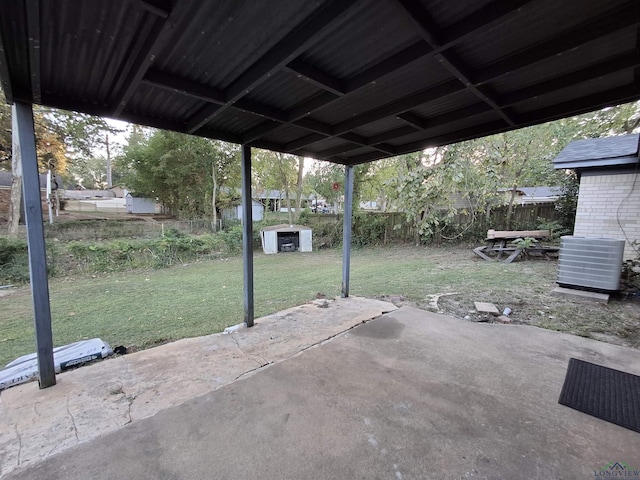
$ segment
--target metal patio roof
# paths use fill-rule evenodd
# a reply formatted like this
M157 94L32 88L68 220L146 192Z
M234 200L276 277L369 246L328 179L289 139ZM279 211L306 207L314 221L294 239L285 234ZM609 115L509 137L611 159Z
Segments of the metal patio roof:
M355 164L526 126L640 98L640 1L631 0L204 0L15 0L0 2L0 75L7 99L51 106L346 164Z

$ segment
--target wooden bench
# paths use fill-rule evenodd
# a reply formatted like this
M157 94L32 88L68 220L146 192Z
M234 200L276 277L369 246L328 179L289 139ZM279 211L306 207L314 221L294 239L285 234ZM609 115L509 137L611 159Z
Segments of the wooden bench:
M501 261L503 254L507 253L508 257L504 261L504 263L510 263L514 260L521 254L526 257L530 254L540 254L547 257L549 253L556 253L560 248L544 246L540 244L540 240L548 238L551 233L547 230L515 231L498 231L491 229L487 231L486 245L478 247L473 250L475 254L488 261L495 260L488 255L495 255L498 261ZM529 239L534 239L528 246L517 243L513 243L518 239Z

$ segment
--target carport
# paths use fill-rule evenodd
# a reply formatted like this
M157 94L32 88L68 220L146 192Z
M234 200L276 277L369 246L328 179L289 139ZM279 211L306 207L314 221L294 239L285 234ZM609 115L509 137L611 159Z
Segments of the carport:
M0 3L0 75L7 99L14 104L15 132L21 156L41 389L55 384L48 287L31 104L42 104L242 144L242 188L244 223L245 324L253 325L253 271L251 245L251 146L345 164L345 200L342 296L349 296L350 239L353 165L544 122L640 98L640 5L634 0L575 0L563 2L547 0L314 0L98 0L89 2L18 0Z

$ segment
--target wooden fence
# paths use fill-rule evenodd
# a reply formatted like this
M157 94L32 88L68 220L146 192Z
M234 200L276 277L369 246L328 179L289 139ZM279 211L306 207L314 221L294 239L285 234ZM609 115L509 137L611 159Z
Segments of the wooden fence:
M446 228L437 232L432 239L437 242L451 238L474 240L484 237L488 229L505 230L509 229L520 230L530 230L539 229L544 224L559 220L559 216L553 204L527 204L523 205L515 205L510 226L506 224L508 206L501 206L493 208L482 214L473 215L462 213L456 215ZM392 241L415 241L415 231L412 225L407 223L405 214L401 212L383 212L361 211L357 215L365 215L380 219L385 219L383 231L379 240L385 244ZM308 224L312 227L319 227L329 224L342 223L342 214L308 214ZM365 221L359 222L357 216L353 226L355 236L359 234L359 229L364 227Z

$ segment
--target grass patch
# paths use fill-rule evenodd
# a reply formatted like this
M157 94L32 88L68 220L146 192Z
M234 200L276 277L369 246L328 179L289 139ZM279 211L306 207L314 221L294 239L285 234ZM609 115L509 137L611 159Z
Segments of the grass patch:
M554 286L557 262L542 260L517 262L507 265L476 260L469 247L434 247L418 248L397 246L392 248L374 248L360 249L353 252L351 275L351 294L365 297L404 296L409 304L428 309L427 295L455 292L459 295L441 298L439 306L448 313L464 318L473 308L473 301L493 302L501 309L507 306L513 309L513 321L586 336L596 331L614 335L629 345L640 347L640 311L636 304L614 300L607 305L587 305L548 295ZM210 259L158 270L119 272L50 279L54 343L60 345L86 338L99 337L113 345L144 348L179 339L215 333L243 320L242 258ZM255 255L255 297L256 315L261 316L309 301L319 292L332 296L339 295L341 280L341 251L330 249L307 254ZM0 366L20 355L35 351L30 289L24 285L11 295L0 298Z

